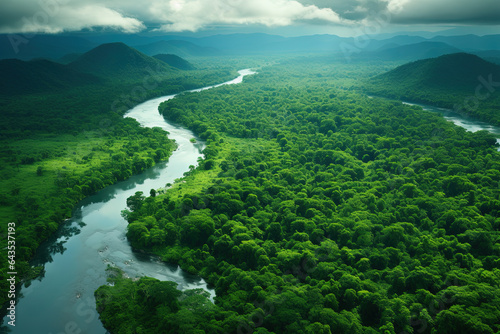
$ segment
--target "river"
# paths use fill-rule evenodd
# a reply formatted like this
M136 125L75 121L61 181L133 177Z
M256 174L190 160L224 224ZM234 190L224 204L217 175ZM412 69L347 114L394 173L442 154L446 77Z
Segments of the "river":
M181 127L167 123L158 111L159 104L176 96L170 95L147 101L128 111L124 117L133 117L144 127L160 127L169 132L169 137L177 142L178 148L171 156L168 162L162 162L140 174L106 188L80 202L73 211L72 217L63 223L54 235L40 246L31 262L33 266L44 265L45 271L43 276L20 288L17 292L15 328L6 324L10 320L4 316L1 333L39 334L102 334L107 332L99 319L95 304L94 291L100 286L107 283L105 270L109 264L120 268L130 277L147 276L178 283L179 289L203 288L210 293L213 299L215 294L200 277L186 273L177 266L165 264L154 257L132 250L126 238L127 223L121 216L121 210L126 209L126 199L138 191L148 194L151 189L158 189L182 176L201 156L205 144L190 131ZM224 85L242 83L244 76L256 73L248 69L239 71L239 76L233 80L220 84L189 91L196 92ZM197 138L197 143L190 143L191 138Z
M456 125L461 127L471 132L475 132L485 130L491 133L495 136L497 143L500 145L500 127L492 125L482 121L477 120L472 117L462 114L460 114L450 109L443 108L427 105L402 101L402 103L407 105L418 106L425 110L440 114L448 121L452 122ZM369 98L378 98L386 100L393 100L384 97L378 96L374 96L368 95ZM500 151L500 147L499 145L496 150Z
M442 115L445 119L471 132L475 132L485 130L493 134L496 138L498 144L500 145L500 131L500 127L494 126L485 122L480 121L466 115L460 114L454 111L449 109L420 104L405 102L401 102L404 104L417 106L421 107L425 110L438 113ZM500 146L496 149L500 152Z

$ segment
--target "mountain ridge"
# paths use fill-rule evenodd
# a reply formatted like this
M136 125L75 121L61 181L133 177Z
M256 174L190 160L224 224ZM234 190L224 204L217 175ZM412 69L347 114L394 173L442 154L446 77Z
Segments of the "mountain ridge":
M177 70L162 62L120 42L110 43L102 44L80 56L74 61L68 64L68 67L81 72L88 73L101 77L113 79L114 78L120 78L126 80L138 79L154 72L159 73L166 74Z
M414 61L400 66L388 72L373 78L374 82L391 81L394 86L397 86L416 89L420 87L435 88L450 90L469 90L473 92L478 83L478 77L482 76L486 77L494 72L500 74L500 67L477 56L469 53L462 52L460 53L448 54L434 58Z
M206 56L214 56L222 54L221 51L213 47L202 46L192 43L188 41L180 40L162 40L146 44L134 46L137 50L149 56L152 56L158 54L174 54L180 57L184 58Z
M164 62L170 66L183 70L192 70L196 68L191 64L191 63L184 59L176 55L172 54L158 54L153 56L153 58L157 59L163 62Z
M1 95L13 95L29 93L37 93L52 90L64 89L69 86L76 86L90 84L99 84L102 80L95 76L90 74L80 72L67 67L67 66L43 59L27 61L16 59L5 59L0 61L0 89Z
M418 43L395 46L396 47L388 47L368 54L372 57L376 57L382 60L417 60L438 57L447 54L464 52L459 49L442 42L423 41Z

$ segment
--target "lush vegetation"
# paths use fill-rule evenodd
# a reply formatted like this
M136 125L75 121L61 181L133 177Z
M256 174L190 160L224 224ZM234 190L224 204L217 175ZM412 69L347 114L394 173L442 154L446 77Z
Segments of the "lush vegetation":
M100 287L95 294L98 300L97 307L98 311L103 313L105 327L114 327L121 326L121 331L129 333L140 333L152 328L162 328L166 327L174 329L176 333L194 333L188 324L205 320L203 313L210 309L216 309L208 299L209 294L201 289L182 292L177 289L175 282L161 281L152 278L144 277L135 282L125 278L122 271L115 268L108 268L108 282L114 286L113 288L108 285ZM151 317L151 313L161 315L161 320L156 317ZM128 303L122 304L124 299L128 300ZM160 320L161 324L156 322Z
M500 66L489 62L477 56L465 53L447 54L437 58L421 60L402 65L388 72L365 81L362 88L368 93L404 100L429 104L454 110L500 126L500 115L497 110L500 103Z
M494 137L484 132L470 133L445 121L438 115L396 102L371 99L352 90L360 64L351 67L303 59L260 69L258 75L248 77L244 85L226 86L198 93L186 94L162 104L159 109L167 119L188 126L207 141L206 158L199 167L186 173L185 182L177 183L164 194L148 197L139 192L127 200L128 210L123 213L129 222L127 236L134 247L157 254L165 261L179 264L187 271L199 274L214 286L217 295L213 305L201 294L175 292L173 284L145 278L135 281L114 278L114 286L101 287L96 294L103 324L114 333L498 333L500 329L500 247L500 155L496 150Z
M232 68L221 66L205 66L203 70L186 72L178 70L167 72L151 72L143 67L143 63L132 63L126 68L136 67L134 80L122 81L119 75L97 78L81 73L74 79L75 69L47 61L0 61L0 68L13 62L17 66L6 72L1 81L5 82L19 74L25 81L13 84L14 91L0 91L0 188L0 220L5 223L1 225L1 256L7 260L7 222L16 222L16 241L15 269L19 282L33 277L29 261L40 243L54 233L63 220L70 217L74 205L83 198L109 185L138 173L160 161L168 159L175 145L161 129L142 128L135 120L122 118L126 110L149 98L179 92L187 89L196 88L234 78L236 73ZM7 261L1 261L0 301L7 299ZM127 49L131 53L154 64L159 61ZM97 69L101 68L94 50L91 54ZM117 45L121 51L127 46ZM81 59L88 59L90 55L84 55ZM109 51L105 56L113 58ZM38 80L27 80L34 76ZM82 79L93 78L90 82Z

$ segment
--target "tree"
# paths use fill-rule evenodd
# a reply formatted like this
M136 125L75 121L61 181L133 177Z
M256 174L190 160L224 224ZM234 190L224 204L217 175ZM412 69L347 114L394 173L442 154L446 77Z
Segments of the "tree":
M314 322L316 323L311 324L306 327L305 333L308 334L331 334L330 326L328 325L324 325L318 322Z
M209 209L204 209L202 210L191 210L188 215L183 218L180 231L181 241L183 243L193 247L199 247L203 245L207 240L210 235L214 232L215 226L214 220L211 217Z
M127 198L127 205L132 211L136 211L140 209L142 206L144 199L145 201L145 196L144 196L142 191L137 191L135 194Z

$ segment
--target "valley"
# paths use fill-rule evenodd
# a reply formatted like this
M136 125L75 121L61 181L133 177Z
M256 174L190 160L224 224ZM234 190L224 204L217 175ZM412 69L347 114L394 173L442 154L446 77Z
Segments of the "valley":
M449 122L441 115L401 101L418 102L439 107L471 106L471 96L478 100L478 106L460 109L474 128L474 118L498 126L499 95L496 86L500 65L463 50L467 43L486 44L475 53L485 53L495 36L426 39L404 36L372 41L373 45L348 61L338 45L349 40L331 36L292 38L250 34L246 36L215 36L196 39L137 42L137 50L122 42L100 44L62 64L49 60L0 60L2 168L1 219L17 224L18 320L24 325L12 330L5 319L2 329L16 332L31 331L43 322L43 332L77 328L90 333L219 333L495 333L500 330L499 269L500 156L497 135L486 131L470 132ZM61 286L66 286L46 310L59 316L48 320L43 311L35 317L35 305ZM236 77L240 68L250 68L232 85L220 84ZM481 99L477 97L478 76L487 81L481 90ZM8 281L3 280L1 291L8 291Z

